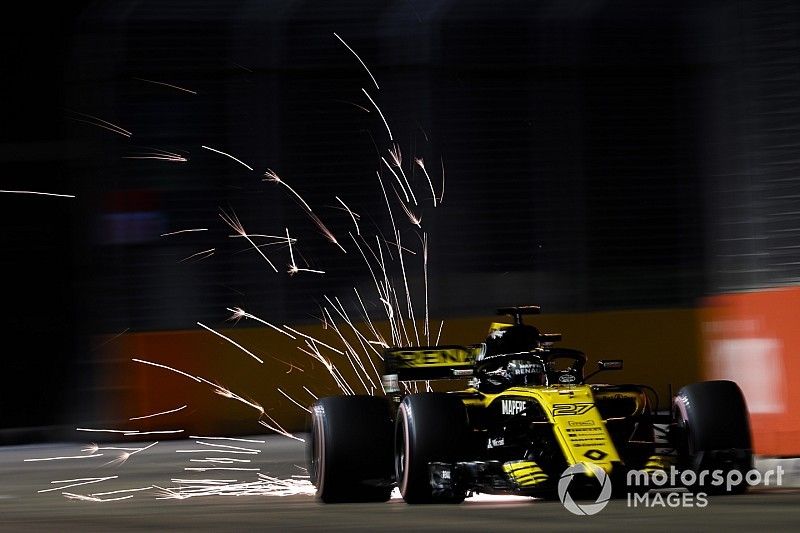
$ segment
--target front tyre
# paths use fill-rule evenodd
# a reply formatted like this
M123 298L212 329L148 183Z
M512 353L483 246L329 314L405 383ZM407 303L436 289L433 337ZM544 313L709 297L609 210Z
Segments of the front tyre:
M421 393L406 396L399 406L395 428L395 468L398 487L403 498L408 503L461 503L465 497L465 489L454 486L450 491L439 491L434 489L431 483L431 477L429 463L433 462L454 463L459 459L469 437L467 412L463 403L458 397L445 393Z
M326 503L387 501L390 497L392 486L393 427L389 401L384 398L372 396L337 396L321 398L312 407L310 437L307 449L310 478L316 489L316 498Z
M743 478L753 466L751 438L747 406L741 390L735 382L726 380L716 380L691 384L680 389L673 402L673 438L681 467L698 473L720 471L727 480L728 473L737 470L741 473L740 482L730 487L726 484L696 485L686 487L692 490L717 494L741 494L749 487Z

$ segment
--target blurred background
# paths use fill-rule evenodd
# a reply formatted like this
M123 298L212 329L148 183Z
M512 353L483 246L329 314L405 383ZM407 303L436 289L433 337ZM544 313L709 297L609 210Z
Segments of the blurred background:
M797 356L800 265L800 7L788 1L683 2L375 0L303 1L126 1L67 2L45 10L32 6L7 17L0 157L4 190L71 194L76 198L0 193L6 301L2 318L7 346L2 365L7 383L0 390L0 430L6 441L64 438L78 424L121 424L138 414L189 404L180 423L231 432L257 431L252 419L206 391L186 390L181 377L131 363L133 356L222 379L255 397L289 429L301 428L303 414L273 390L282 382L294 390L313 382L317 394L338 392L320 364L285 378L283 369L254 371L247 356L202 326L236 333L252 350L294 360L306 357L272 329L228 320L238 306L264 320L330 335L320 324L327 295L358 316L361 308L352 289L375 292L370 272L349 235L356 227L339 199L355 213L371 244L396 241L382 182L407 253L406 280L393 271L398 290L408 282L417 320L427 312L443 343L480 343L496 306L538 303L543 308L542 323L564 334L564 343L601 357L623 356L629 366L620 379L651 382L664 393L694 380L721 377L738 381L747 395L761 454L800 454L800 399L787 383L800 375ZM326 272L287 274L290 252L281 244L261 247L278 272L220 218L234 213L249 233L296 237L296 265ZM401 208L403 193L384 160L395 147L419 203L404 202L423 221L413 226ZM262 179L271 168L305 200L347 251L329 243L286 187ZM378 321L384 306L373 296L363 306Z

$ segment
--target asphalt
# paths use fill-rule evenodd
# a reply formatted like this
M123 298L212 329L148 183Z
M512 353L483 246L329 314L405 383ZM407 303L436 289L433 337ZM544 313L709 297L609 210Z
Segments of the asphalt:
M30 532L41 531L297 531L560 531L590 530L638 531L718 531L727 528L739 530L797 531L800 523L800 488L792 487L795 478L786 477L783 487L753 487L744 495L711 497L704 507L671 506L664 497L656 506L632 506L625 498L611 501L603 510L592 516L574 516L558 501L478 496L458 505L408 505L396 497L386 503L325 505L316 501L306 477L304 444L279 435L245 437L263 442L205 439L161 441L120 461L123 450L99 449L91 453L92 434L87 434L87 441L0 447L0 531ZM100 443L101 448L143 448L156 441L121 441ZM186 470L200 468L245 468L249 470ZM226 457L228 462L207 462L210 457ZM66 487L102 478L99 482ZM76 457L67 459L36 460L56 457Z

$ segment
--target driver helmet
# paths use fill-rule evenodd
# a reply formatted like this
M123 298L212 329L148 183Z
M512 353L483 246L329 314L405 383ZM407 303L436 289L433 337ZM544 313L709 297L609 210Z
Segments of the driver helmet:
M509 381L512 386L525 385L542 385L546 384L546 374L544 370L543 365L539 362L521 359L511 359L506 366L506 371Z

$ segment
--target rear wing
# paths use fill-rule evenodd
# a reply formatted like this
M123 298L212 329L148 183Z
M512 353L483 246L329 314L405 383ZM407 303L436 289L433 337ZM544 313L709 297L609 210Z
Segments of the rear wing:
M461 379L472 376L476 360L485 353L486 345L482 343L468 346L456 345L450 345L419 347L391 348L384 351L385 375L399 381L434 380L441 379Z

